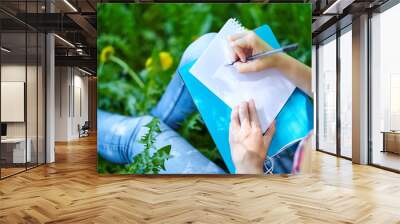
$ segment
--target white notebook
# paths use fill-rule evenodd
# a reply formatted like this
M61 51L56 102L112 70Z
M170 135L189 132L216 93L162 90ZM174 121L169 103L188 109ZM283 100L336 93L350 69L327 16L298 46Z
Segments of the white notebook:
M245 31L245 29L236 19L229 19L199 58L194 64L190 70L193 75L231 108L246 100L254 99L261 125L262 130L266 131L280 111L296 87L288 80L276 69L268 69L260 72L246 73L239 73L234 66L224 66L231 60L228 52L228 46L227 37L231 35Z

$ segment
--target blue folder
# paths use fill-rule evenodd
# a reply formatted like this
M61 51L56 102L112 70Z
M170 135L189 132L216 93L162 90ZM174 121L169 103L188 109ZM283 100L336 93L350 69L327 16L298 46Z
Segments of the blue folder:
M235 173L235 168L231 156L229 142L229 126L230 122L231 108L215 95L188 71L195 62L194 60L180 68L178 72L182 78L192 97L196 106L200 113L230 173ZM268 151L268 156L273 156L281 149L288 144L304 137L313 129L313 101L303 92L300 89L296 88L284 106L276 117L276 131ZM273 48L279 48L280 46L272 31L268 25L263 25L255 30L255 33L261 37L265 41Z

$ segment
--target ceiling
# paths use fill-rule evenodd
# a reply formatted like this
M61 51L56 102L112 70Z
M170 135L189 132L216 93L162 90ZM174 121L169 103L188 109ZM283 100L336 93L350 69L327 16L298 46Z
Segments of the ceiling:
M313 19L312 30L313 44L318 43L322 40L330 36L338 30L343 28L352 23L353 17L356 17L363 13L371 12L388 1L389 0L313 0Z
M2 39L3 46L13 49L13 55L17 58L26 55L25 48L25 38L21 38L21 31L25 32L26 27L29 31L50 32L55 32L60 38L55 38L56 51L56 63L59 65L71 65L71 62L77 63L73 65L84 67L95 73L97 61L96 50L97 21L96 16L96 4L103 2L135 2L127 0L47 0L47 5L45 0L0 0L0 19L2 32L4 33ZM290 0L285 2L308 2L312 3L313 13L312 25L313 39L317 40L326 34L328 30L334 26L340 20L344 21L345 16L351 22L351 16L356 16L358 13L379 6L388 0ZM33 43L29 43L27 51L28 55L35 52L36 47ZM266 1L257 1L251 2L284 2L278 0ZM28 42L32 38L28 38Z
M48 32L52 32L56 33L55 43L56 65L71 65L71 61L77 64L73 65L84 68L92 73L96 73L96 25L96 4L101 1L89 0L47 0L47 5L45 0L0 0L0 19L2 34L2 45L12 50L7 56L9 61L20 61L24 59L26 55L30 58L34 57L38 48L33 44L31 39L38 33ZM25 30L36 33L34 35L28 34L25 41ZM24 42L27 41L28 45Z

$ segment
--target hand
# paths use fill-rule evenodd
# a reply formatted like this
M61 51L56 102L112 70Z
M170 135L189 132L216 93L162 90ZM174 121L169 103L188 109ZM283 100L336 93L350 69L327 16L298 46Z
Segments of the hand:
M268 149L275 131L275 122L273 122L269 129L266 132L264 136L262 132L256 110L254 101L252 100L249 102L244 102L234 108L231 115L231 120L229 134L229 140L232 158L236 169L236 173L245 174L263 174L263 169L264 161L266 157Z
M311 72L311 68L298 61L285 53L278 53L246 62L246 58L255 54L266 51L272 50L272 48L253 31L246 31L231 36L228 38L232 47L234 62L238 59L241 60L233 64L240 73L255 72L261 71L270 68L275 68L279 70L294 84L301 89L311 97L314 97L311 88L311 81L312 77Z
M264 41L253 31L247 31L233 35L228 38L232 47L233 53L233 60L235 61L239 59L241 60L233 64L241 73L250 72L254 72L263 70L268 68L272 68L279 67L280 62L285 55L282 53L278 53L270 56L257 59L250 61L246 61L246 58L253 55L261 52L273 50L271 46L270 46Z

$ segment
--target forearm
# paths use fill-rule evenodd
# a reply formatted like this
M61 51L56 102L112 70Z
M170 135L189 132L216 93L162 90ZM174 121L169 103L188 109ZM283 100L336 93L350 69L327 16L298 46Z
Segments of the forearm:
M287 78L299 88L312 98L313 96L311 88L312 78L311 72L311 68L305 65L294 58L286 54L281 54L280 57L281 57L279 61L281 62L278 67L284 73Z

